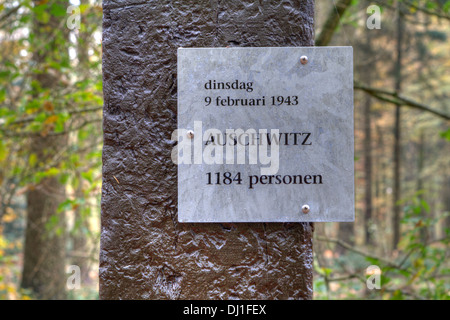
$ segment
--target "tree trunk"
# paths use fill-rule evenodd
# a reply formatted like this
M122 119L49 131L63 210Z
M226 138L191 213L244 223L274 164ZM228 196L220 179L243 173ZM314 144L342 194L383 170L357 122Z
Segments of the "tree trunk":
M90 256L86 255L90 251L89 244L87 235L90 228L88 217L84 216L82 212L82 206L80 206L74 210L74 217L75 223L74 230L72 238L73 244L73 250L74 256L72 259L72 264L77 265L80 269L80 277L81 283L86 284L89 280ZM77 171L76 175L79 182L78 188L75 191L75 196L78 200L84 197L82 185L83 183L81 173Z
M335 6L333 0L333 7L330 11L322 29L320 33L317 37L315 45L318 46L327 46L330 42L338 26L340 20L349 6L351 5L352 0L339 0Z
M417 191L419 194L419 199L423 199L425 197L422 193L424 188L423 183L423 172L425 156L425 151L424 153L425 145L425 139L424 132L425 131L421 130L419 139L418 148L417 176ZM420 235L422 243L426 245L429 239L429 232L428 227L422 226L420 230ZM422 207L421 216L422 220L427 218L427 212Z
M365 212L364 216L365 228L365 243L369 245L373 244L373 240L374 238L372 232L373 217L372 213L373 209L372 200L372 150L371 143L372 139L371 126L371 118L370 114L371 110L371 97L366 93L364 104L364 130L365 134L364 139L364 162L365 184L365 194L364 198L365 206L364 208Z
M355 243L354 234L354 223L352 222L341 222L339 223L338 236L339 240L341 240L346 243L352 245ZM336 246L335 250L339 255L345 254L348 250L345 248L341 246Z
M446 178L444 178L444 184L442 196L443 198L444 208L444 212L446 212L450 213L450 195L449 197L450 191L450 174L449 176L447 172ZM443 222L442 234L447 235L450 231L450 215L448 216L447 216Z
M370 95L366 93L364 99L363 115L364 119L364 143L363 141L364 163L365 188L364 203L365 201L364 211L364 219L365 243L369 245L373 244L372 225L373 214L372 213L373 208L372 199L372 143L371 120L371 110L372 100ZM368 62L372 56L371 35L372 30L366 29L365 36L366 34L366 40L364 48L366 59ZM367 65L365 71L363 71L363 78L367 86L371 87L371 80L374 75L371 65Z
M24 261L21 288L31 289L38 299L64 299L66 279L65 268L65 217L64 213L57 214L58 205L65 199L65 190L56 177L46 177L27 191L27 224L25 234ZM59 78L56 73L46 72L47 68L46 61L50 60L57 61L68 56L65 51L63 39L67 40L66 30L59 31L61 20L51 15L48 22L44 23L36 19L33 21L34 45L33 60L35 64L35 68L44 71L43 73L35 73L33 77L43 90L50 89L55 90L58 86ZM39 163L45 163L54 162L54 157L61 148L67 144L67 135L52 136L47 134L34 135L30 140L30 153L36 155ZM66 1L53 0L46 4L50 6L55 3L59 3L64 8L68 7ZM41 1L34 1L35 7Z
M395 110L394 138L393 159L393 177L394 181L393 194L393 240L392 244L393 250L396 250L400 239L401 229L400 231L401 207L398 202L401 198L401 175L400 171L401 167L401 105L396 105ZM402 43L403 27L401 2L397 1L397 46L396 53L397 55L395 67L395 90L398 95L401 90L401 83L402 79L401 75L402 53Z
M305 0L280 3L244 1L199 1L195 2L175 1L168 2L152 1L145 2L105 0L103 28L104 130L102 203L102 228L100 262L100 298L105 299L312 299L312 229L309 223L256 223L222 224L177 223L177 167L171 161L170 153L174 145L169 138L177 126L177 47L271 46L313 46L314 0Z
M65 270L65 218L64 213L57 214L58 205L65 199L64 187L58 182L57 178L44 178L40 183L27 192L27 224L25 234L24 263L22 275L22 288L31 289L37 299L64 299L66 279ZM32 139L31 146L32 144L31 152L39 154L42 149L52 154L64 141L60 137L56 138L48 138L39 137ZM39 159L43 161L44 157L41 152ZM57 221L55 224L50 221L56 217ZM51 229L47 228L50 224Z

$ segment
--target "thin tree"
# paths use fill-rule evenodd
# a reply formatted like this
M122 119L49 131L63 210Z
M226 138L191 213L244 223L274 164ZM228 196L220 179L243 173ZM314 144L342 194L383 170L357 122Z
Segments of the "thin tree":
M364 161L365 191L364 200L365 204L364 211L365 209L364 216L365 244L373 244L373 236L371 232L372 228L371 226L373 217L372 212L373 208L372 199L372 148L371 115L372 98L369 94L365 94L363 105L364 129L363 153ZM373 53L371 41L372 41L371 33L374 31L366 29L365 36L366 40L364 48L366 57L366 61L369 60ZM370 64L363 73L363 77L366 84L370 86L373 75L373 70L370 71Z
M400 230L401 208L398 201L401 199L401 171L400 173L401 165L401 104L396 104L395 110L394 131L393 162L393 179L394 183L393 188L393 215L392 219L393 231L392 246L394 250L397 249L400 238ZM395 90L396 94L399 94L401 90L402 78L402 53L403 31L402 6L401 1L397 1L397 22L396 26L397 30L396 41L395 81Z

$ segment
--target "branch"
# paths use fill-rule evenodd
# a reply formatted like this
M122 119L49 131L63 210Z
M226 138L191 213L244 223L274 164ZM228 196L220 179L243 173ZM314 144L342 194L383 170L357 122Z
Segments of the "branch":
M340 0L335 6L333 1L334 8L330 12L326 21L322 29L315 42L315 46L326 46L330 42L342 16L348 7L350 6L351 0Z
M405 1L404 0L403 4L418 11L420 11L428 15L436 16L436 17L445 19L450 20L450 16L440 12L432 11L428 9L415 5L412 3ZM381 6L386 7L392 10L396 9L394 6L390 5L384 1L378 0L374 0L374 2ZM405 17L408 13L408 15L413 15L408 12L402 12L402 13Z
M377 256L369 254L360 250L355 248L349 244L339 239L338 239L323 237L317 236L319 237L316 237L317 240L322 241L334 243L348 250L356 253L365 257L375 259L380 261L388 266L400 269L402 269L400 266L393 262Z
M327 281L330 282L341 281L345 281L354 279L358 279L361 280L359 275L355 274L348 274L350 275L342 276L343 277L329 278L327 276ZM325 278L325 275L321 275L324 276ZM364 280L366 280L365 278Z
M429 15L432 15L437 17L442 18L449 20L450 20L450 16L445 14L440 13L435 11L432 11L422 7L420 7L412 3L405 2L406 5L412 8L425 13Z
M103 106L97 106L88 108L80 109L76 109L67 111L68 114L71 115L83 113L88 112L93 112L104 109L103 108ZM16 125L31 122L35 119L35 116L31 116L29 117L28 117L16 120L9 123L6 125Z
M86 120L79 125L75 127L71 127L63 131L59 132L49 132L44 135L43 134L42 132L19 132L11 133L4 131L3 132L2 134L7 137L17 138L18 137L23 137L42 136L55 136L64 135L68 133L77 131L81 129L85 126L91 124L91 123L102 122L103 118L93 118L95 119ZM4 130L4 129L0 129L0 130Z
M445 113L438 110L433 109L428 106L415 101L400 95L395 92L366 86L355 81L354 84L354 89L361 90L367 93L380 100L394 104L404 106L406 106L428 112L440 117L448 121L450 120L450 115Z
M8 10L9 11L4 10L7 12L1 16L0 17L0 21L2 21L6 19L14 13L18 11L18 9L22 6L20 3L19 5L15 7Z

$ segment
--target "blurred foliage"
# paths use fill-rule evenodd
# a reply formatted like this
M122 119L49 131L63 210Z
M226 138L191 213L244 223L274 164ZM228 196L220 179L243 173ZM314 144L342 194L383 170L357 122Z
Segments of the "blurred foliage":
M95 264L99 233L98 220L101 183L101 156L102 140L101 125L103 100L102 93L101 52L101 24L102 12L100 1L83 1L77 6L80 10L80 28L69 29L66 22L75 13L66 11L70 3L66 1L55 1L7 0L0 3L0 181L0 298L29 298L31 294L19 289L21 275L23 235L26 216L26 204L25 197L27 190L37 187L44 178L55 177L64 185L68 196L46 225L47 230L61 234L65 230L54 229L62 213L70 217L69 234L71 238L67 239L68 257L67 264L71 261L75 237L84 237L93 249L89 260ZM68 143L58 147L58 151L45 157L45 161L37 154L29 151L32 138L37 136L50 137L66 134ZM52 89L43 88L38 80L40 75L53 79ZM95 297L97 293L95 274L91 288L84 296ZM42 39L33 33L39 26L49 37ZM60 22L58 28L52 28L48 23L51 17ZM14 220L19 222L20 228L10 228ZM43 56L43 62L36 65L36 60ZM50 151L43 150L44 155ZM15 212L12 220L11 212Z
M46 225L47 230L63 234L62 230L55 230L60 216L65 215L70 218L67 246L67 264L72 264L78 256L86 260L89 271L84 279L82 288L68 292L69 299L98 299L97 280L98 273L99 223L101 179L102 117L101 28L102 10L100 0L74 2L42 0L0 0L0 299L32 299L33 293L20 288L23 259L23 242L26 219L26 193L48 177L57 177L68 195ZM327 244L325 251L316 250L314 291L316 299L449 299L449 231L447 227L439 238L427 237L427 231L436 225L443 225L449 214L437 198L448 172L449 159L444 156L450 140L450 130L448 125L428 114L412 113L407 116L404 126L408 128L406 146L404 171L414 174L416 157L414 152L419 130L427 129L429 141L428 151L434 160L425 167L422 177L432 177L424 182L427 193L417 193L414 186L416 176L411 174L405 178L405 191L415 194L403 203L402 236L399 250L386 255L382 244L388 236L389 214L388 191L393 179L387 172L391 164L391 153L382 148L391 144L389 135L392 125L391 107L377 101L372 108L374 127L381 128L374 152L380 168L376 182L384 193L374 198L375 206L382 209L373 223L378 239L377 248L358 243L349 244L339 239L322 237L319 241ZM408 61L405 67L405 91L416 98L448 112L449 66L448 23L450 19L450 0L403 0L408 28L406 53ZM394 0L376 0L382 11L382 29L373 39L373 58L361 65L355 64L355 74L371 72L373 84L380 88L392 86L392 65L393 49L392 12L396 4ZM369 1L353 0L340 21L336 31L337 45L353 45L356 53L364 52L366 11ZM33 136L50 137L67 135L67 142L43 161L39 155L30 151ZM381 270L381 290L367 290L367 265L378 265ZM67 10L72 3L80 10L80 27L73 29L68 28L67 21L75 13ZM318 28L332 5L329 1L318 1ZM44 75L52 77L56 82L52 89L44 88L36 78ZM50 36L46 39L38 38L33 31L39 25ZM362 184L358 173L361 154L355 155L357 184ZM357 216L356 229L362 227L358 222L362 199L357 195ZM76 248L75 244L80 238L87 242L87 249ZM355 141L362 141L361 127L355 129ZM56 17L60 24L53 28L47 23ZM44 57L43 62L37 65L37 57ZM340 247L346 248L342 253L337 252Z
M316 299L450 299L449 253L450 165L450 131L448 121L437 118L429 113L401 107L401 182L402 202L401 239L397 250L392 249L392 223L394 167L393 150L394 104L381 101L374 96L368 101L366 92L360 94L355 90L355 194L356 218L353 226L343 229L342 224L328 223L316 225L315 244L315 271L314 290ZM391 90L395 82L397 33L397 5L401 3L401 15L404 22L403 37L401 95L406 96L431 108L449 114L449 94L450 90L449 63L450 0L430 0L376 1L354 0L344 13L330 45L352 45L354 50L355 80L363 82L373 88ZM369 30L365 29L366 7L375 4L381 8L381 30ZM373 275L366 272L370 264L380 267L381 288L369 290L365 281ZM371 205L366 202L366 189L367 173L365 165L365 152L371 149ZM364 106L370 102L369 122L371 130L370 143L365 145L367 115ZM316 2L320 32L320 22L325 19L321 13L322 3ZM365 221L366 207L372 208L370 221ZM366 243L367 232L374 238L373 243Z
M16 299L27 300L31 299L31 293L18 287L19 280L21 275L20 265L18 262L22 248L22 243L21 239L8 238L3 231L3 227L0 225L0 300L9 299ZM15 223L18 217L12 209L9 209L6 214L2 218L2 224L7 224L11 225Z
M440 220L450 216L450 212L445 212L438 218L424 218L421 212L430 210L428 203L419 197L413 197L404 208L404 215L402 222L404 229L399 249L403 253L395 259L389 260L385 258L377 257L372 253L351 249L343 255L333 259L332 266L326 267L320 266L316 258L315 265L316 277L314 283L315 299L379 299L400 300L409 299L432 300L450 300L450 270L449 255L450 229L446 228L444 238L424 241L422 231L436 224ZM366 283L371 274L367 274L366 268L370 265L378 266L381 270L381 288L368 290ZM333 240L321 239L339 246L341 242L337 243ZM352 266L351 270L345 268Z

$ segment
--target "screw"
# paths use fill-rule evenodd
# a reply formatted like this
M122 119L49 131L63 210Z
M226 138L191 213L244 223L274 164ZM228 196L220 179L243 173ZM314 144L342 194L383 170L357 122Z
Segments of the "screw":
M191 139L194 137L194 132L191 130L190 129L187 133L187 137Z
M303 65L307 64L308 60L308 57L306 56L301 56L300 59L301 64L303 64Z
M302 206L302 212L305 214L309 213L310 209L310 208L309 206L305 204L305 205Z

